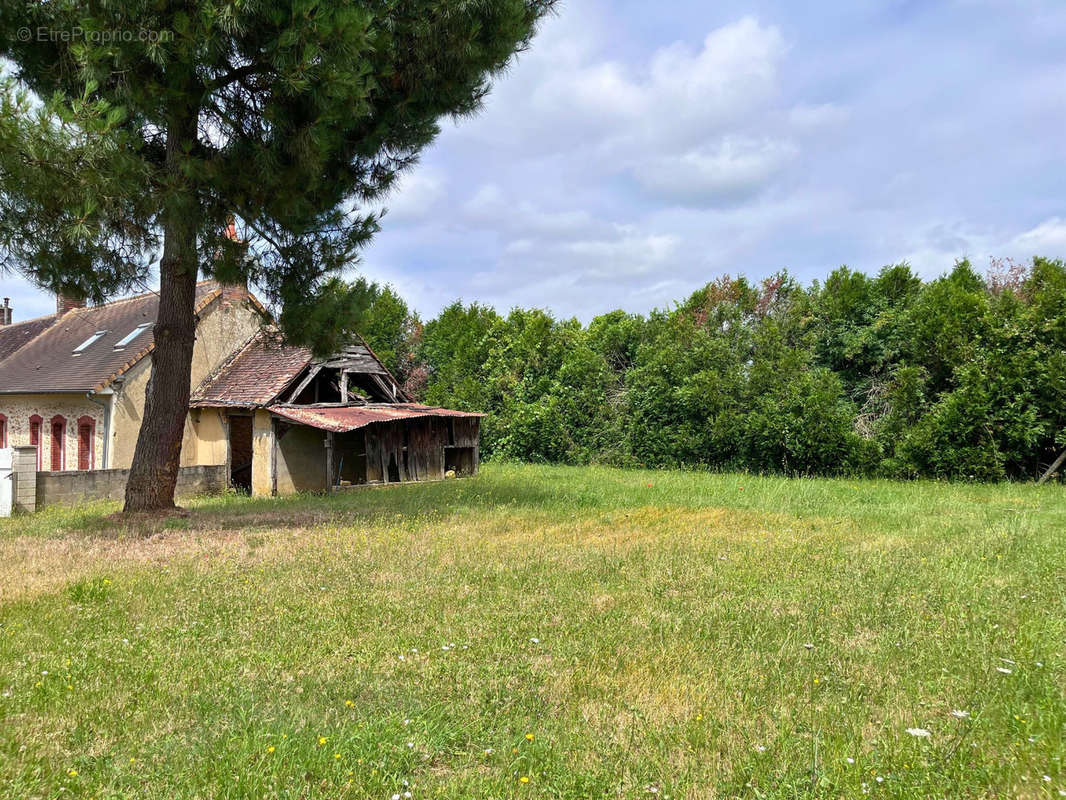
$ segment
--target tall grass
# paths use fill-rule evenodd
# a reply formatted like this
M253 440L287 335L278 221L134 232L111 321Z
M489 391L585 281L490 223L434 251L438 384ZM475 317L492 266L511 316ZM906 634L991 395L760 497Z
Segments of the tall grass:
M1064 594L1066 509L1061 487L800 480L694 473L490 465L478 479L288 499L206 498L190 503L191 517L127 530L106 521L112 506L49 511L0 523L0 794L6 797L310 798L473 797L1053 797L1065 790L1066 683Z

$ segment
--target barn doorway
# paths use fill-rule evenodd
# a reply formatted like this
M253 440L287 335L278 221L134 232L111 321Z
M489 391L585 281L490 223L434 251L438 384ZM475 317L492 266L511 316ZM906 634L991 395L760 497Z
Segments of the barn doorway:
M252 484L252 416L229 416L230 483L232 487L240 491L250 493Z

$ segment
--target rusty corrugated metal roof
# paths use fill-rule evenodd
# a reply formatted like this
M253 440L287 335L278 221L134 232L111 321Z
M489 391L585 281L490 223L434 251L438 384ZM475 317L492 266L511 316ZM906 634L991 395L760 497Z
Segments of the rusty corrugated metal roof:
M296 423L334 432L347 432L361 428L373 423L427 417L479 418L486 415L480 413L466 412L412 403L399 404L378 404L359 406L304 406L274 405L267 408L271 413Z

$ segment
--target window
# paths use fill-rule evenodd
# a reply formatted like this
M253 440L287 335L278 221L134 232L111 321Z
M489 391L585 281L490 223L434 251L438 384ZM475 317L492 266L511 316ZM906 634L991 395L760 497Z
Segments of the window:
M65 443L66 419L60 415L56 415L51 421L51 471L62 471L64 468L65 454Z
M78 419L78 462L77 469L82 470L92 470L94 466L94 444L95 420L87 415Z
M137 338L143 331L153 326L152 323L144 323L139 325L113 346L115 350L120 350L124 348Z
M0 449L6 448L8 445L7 438L7 417L0 413Z
M73 354L77 355L84 351L108 332L107 330L98 330L73 350Z
M37 448L37 469L39 472L42 468L41 434L43 418L38 415L32 415L29 420L30 445Z

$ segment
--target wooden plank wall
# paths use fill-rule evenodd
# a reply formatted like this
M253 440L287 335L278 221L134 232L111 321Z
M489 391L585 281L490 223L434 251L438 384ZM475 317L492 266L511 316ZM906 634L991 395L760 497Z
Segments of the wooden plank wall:
M479 419L465 419L423 418L404 421L374 423L366 427L366 478L368 482L390 482L389 465L394 461L400 481L440 480L445 476L445 445L473 448L472 474L477 472L478 456ZM407 449L406 460L403 455L405 445Z

